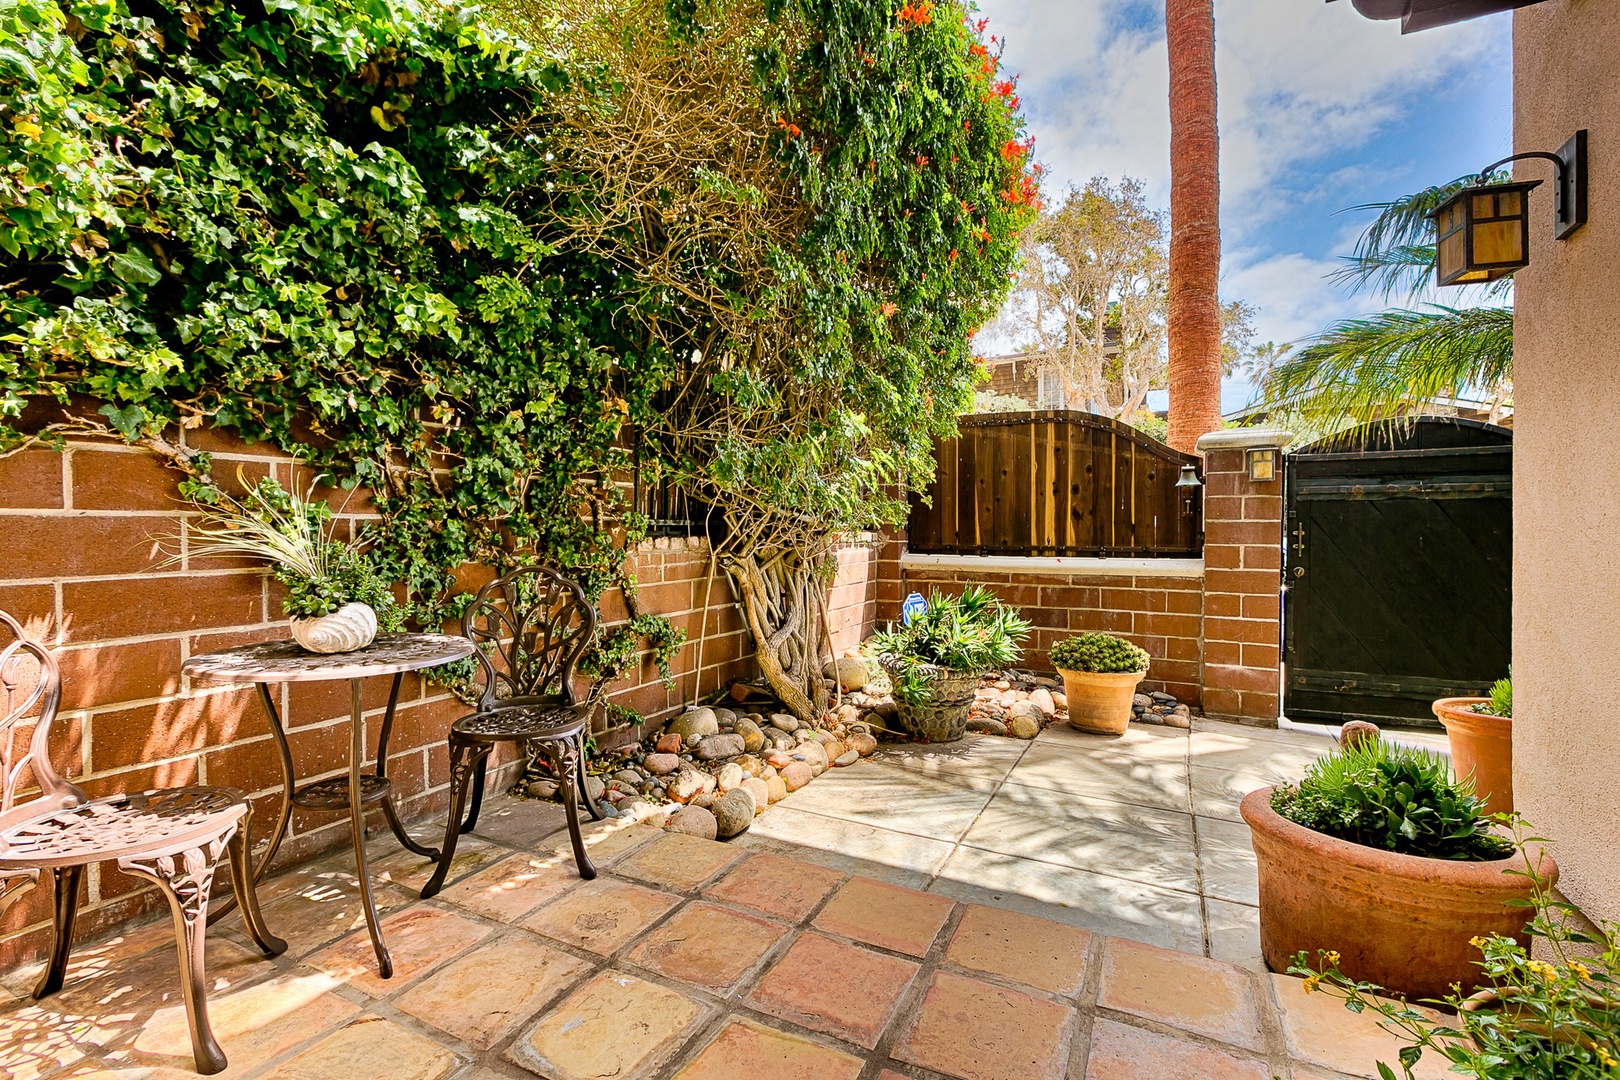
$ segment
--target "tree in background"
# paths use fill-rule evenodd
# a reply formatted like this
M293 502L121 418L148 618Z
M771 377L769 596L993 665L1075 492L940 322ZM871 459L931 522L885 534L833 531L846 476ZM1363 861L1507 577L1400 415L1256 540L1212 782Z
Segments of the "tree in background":
M1199 436L1222 427L1220 396L1222 321L1218 290L1220 264L1219 165L1213 0L1164 0L1170 75L1171 232L1168 269L1169 445L1190 454Z
M1479 180L1471 175L1388 202L1355 207L1380 211L1334 278L1356 291L1367 291L1386 301L1400 295L1405 304L1365 317L1337 322L1301 347L1275 355L1257 373L1261 405L1312 430L1328 432L1357 423L1421 410L1436 399L1476 392L1490 402L1493 422L1512 398L1512 277L1458 291L1461 296L1476 303L1463 306L1415 305L1432 283L1436 257L1429 213L1458 190Z
M1034 225L1023 233L1020 275L1011 301L995 326L1039 371L1057 382L1068 405L1126 421L1163 438L1166 425L1144 409L1149 391L1165 388L1168 368L1166 350L1168 312L1166 214L1147 205L1141 180L1127 177L1117 185L1096 176L1083 189L1071 188L1062 202L1042 212ZM1252 347L1252 306L1237 300L1221 307L1220 359L1223 373L1245 362Z

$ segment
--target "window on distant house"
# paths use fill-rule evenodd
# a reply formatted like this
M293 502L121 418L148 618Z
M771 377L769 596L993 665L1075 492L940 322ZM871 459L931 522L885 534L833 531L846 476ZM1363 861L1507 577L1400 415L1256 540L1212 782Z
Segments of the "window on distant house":
M1065 393L1061 378L1056 373L1044 372L1038 378L1038 409L1064 409L1068 407Z

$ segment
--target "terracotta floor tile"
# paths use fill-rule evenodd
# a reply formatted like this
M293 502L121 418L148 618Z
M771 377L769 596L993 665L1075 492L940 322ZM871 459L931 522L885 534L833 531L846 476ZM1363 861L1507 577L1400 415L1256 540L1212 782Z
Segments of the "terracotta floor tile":
M633 853L615 866L615 873L634 877L658 886L679 891L690 891L709 879L744 853L741 849L718 842L683 834L666 833L650 844Z
M660 827L643 823L628 823L622 819L592 823L582 810L582 839L594 864L600 869L616 865L625 855L667 834ZM571 840L565 831L551 835L539 849L541 855L557 855L572 864Z
M565 863L560 857L520 854L501 861L443 890L438 898L498 921L514 922L525 913L580 881L571 861Z
M1093 937L1088 931L1037 917L980 905L969 905L948 947L945 959L955 966L992 974L1057 995L1069 996L1079 992L1085 975L1086 957Z
M1341 1000L1320 992L1306 995L1302 979L1273 973L1270 978L1290 1056L1296 1060L1359 1076L1376 1076L1376 1062L1390 1063L1399 1076L1398 1054L1403 1042L1379 1027L1376 1015L1369 1011L1356 1015L1345 1008ZM1448 1064L1427 1052L1413 1071L1418 1080L1442 1080L1451 1075Z
M856 876L843 885L813 921L813 925L828 932L918 957L925 956L955 906L953 900Z
M1139 1016L1251 1050L1263 1049L1255 980L1246 970L1217 961L1116 938L1108 938L1104 948L1099 1005Z
M12 1080L36 1080L40 1077L55 1074L61 1069L81 1059L88 1050L100 1049L98 1045L72 1029L57 1024L54 1016L32 1005L25 1004L0 1013L0 1075Z
M373 884L392 884L412 893L418 893L436 870L436 863L401 847L391 833L384 831L368 847L368 861ZM460 837L446 881L454 882L476 870L509 855L509 849L469 835ZM436 848L442 841L442 820L435 831L420 823L415 830L418 839Z
M1100 1018L1093 1028L1086 1080L1167 1080L1171 1078L1194 1078L1198 1080L1272 1080L1272 1071L1265 1062L1219 1050L1194 1042L1136 1028Z
M303 876L297 889L285 893L262 907L266 922L272 932L288 942L288 956L297 959L316 951L346 934L366 927L356 879L351 871L325 870L318 874ZM417 901L416 894L390 885L380 885L373 889L374 902L381 916Z
M844 875L836 870L772 854L755 854L705 890L706 895L794 922L802 921L843 879Z
M517 1040L507 1054L509 1060L549 1080L634 1080L655 1071L674 1054L711 1014L710 1008L674 990L615 971L599 973Z
M383 996L400 989L415 976L472 946L490 932L487 927L471 919L419 903L385 917L381 924L383 940L391 955L394 971L392 978L385 980L378 976L376 957L368 932L361 930L308 958L306 963L369 995Z
M919 969L919 964L807 932L800 937L748 995L749 1002L761 1010L788 1021L873 1049L892 1017L896 1004Z
M919 1014L893 1053L894 1058L964 1080L1059 1080L1065 1072L1073 1010L1048 1000L944 972L934 974Z
M381 1017L364 1017L329 1036L265 1074L262 1080L441 1080L460 1064L455 1054L444 1046Z
M547 936L604 956L612 954L680 902L680 897L609 877L602 877L575 887L525 918L520 925Z
M649 968L671 978L719 992L732 988L788 930L785 925L738 913L711 903L693 902L643 938L625 956L626 961Z
M394 1003L395 1007L478 1048L490 1049L591 969L591 965L520 932L502 936L460 957L447 967L421 979Z
M772 1080L855 1080L865 1065L860 1059L835 1049L740 1019L733 1019L694 1060L676 1075L676 1080L736 1080L740 1077L768 1077Z

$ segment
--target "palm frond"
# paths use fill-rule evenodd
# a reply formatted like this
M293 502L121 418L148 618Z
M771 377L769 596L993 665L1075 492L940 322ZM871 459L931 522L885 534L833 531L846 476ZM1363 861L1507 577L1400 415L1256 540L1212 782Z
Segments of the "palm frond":
M1318 423L1335 423L1347 417L1360 423L1416 408L1437 397L1454 396L1471 387L1486 392L1511 378L1513 310L1505 307L1455 308L1435 306L1424 310L1393 309L1362 318L1338 322L1298 350L1287 354L1268 372L1261 386L1261 402L1276 412L1296 414Z
M1384 202L1368 203L1350 207L1349 211L1378 210L1378 215L1365 229L1345 265L1331 275L1332 279L1357 291L1370 288L1386 299L1399 293L1413 297L1425 287L1434 268L1433 225L1428 215L1458 191L1483 181L1496 182L1507 178L1502 174L1485 177L1468 175ZM1506 277L1486 287L1487 293L1500 294L1511 285Z

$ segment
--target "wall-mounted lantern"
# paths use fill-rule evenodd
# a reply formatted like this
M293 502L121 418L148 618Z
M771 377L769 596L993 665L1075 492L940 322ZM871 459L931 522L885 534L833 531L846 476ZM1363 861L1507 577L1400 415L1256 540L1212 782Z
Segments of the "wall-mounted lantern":
M1198 476L1196 466L1189 464L1180 466L1179 477L1174 487L1181 488L1196 488L1202 486L1202 482Z
M1246 452L1247 479L1253 483L1270 482L1276 478L1276 470L1280 449L1275 447L1250 448Z
M1491 184L1484 181L1499 166L1521 159L1546 159L1555 163L1555 238L1564 240L1587 221L1587 130L1581 129L1557 153L1529 152L1512 155L1481 170L1479 182L1455 193L1428 215L1435 221L1437 283L1441 286L1475 284L1495 280L1529 264L1529 194L1541 181L1520 181Z

